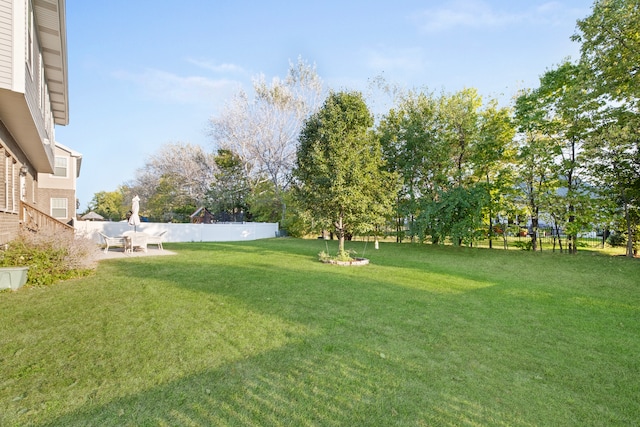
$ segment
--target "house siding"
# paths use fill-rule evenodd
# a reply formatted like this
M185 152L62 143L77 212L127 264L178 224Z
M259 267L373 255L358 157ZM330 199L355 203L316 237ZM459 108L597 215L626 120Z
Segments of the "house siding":
M33 69L33 73L30 73L28 67L25 67L26 82L25 91L26 89L25 98L33 119L34 124L36 127L42 142L48 143L49 141L53 141L53 122L50 117L49 123L46 123L44 115L39 101L41 90L39 83L42 70L40 67L34 66Z
M62 125L68 124L67 99L65 1L19 0L0 0L0 245L16 237L20 227L20 201L23 200L44 213L50 213L50 203L51 197L68 199L69 218L75 216L75 195L66 188L57 195L47 194L40 198L39 174L51 173L53 166L55 142L55 123ZM57 107L54 118L53 100Z
M12 86L13 72L13 56L12 52L13 46L13 6L13 2L10 0L0 0L0 88L10 89Z
M41 140L45 143L54 141L54 121L51 112L51 108L47 85L44 76L44 66L40 43L37 36L33 40L31 56L31 64L25 62L25 98Z
M20 224L18 219L18 215L10 213L0 212L0 245L3 245L13 240L18 236L19 232L19 228Z
M20 168L24 165L28 165L28 161L25 155L2 122L0 120L0 245L12 240L16 238L20 229L19 212L21 187ZM31 168L25 178L25 191L24 196L26 201L35 200L38 189L38 184L37 179L33 176Z
M56 157L63 157L67 159L67 173L66 177L56 176L52 174L38 173L38 191L37 195L38 203L38 209L52 216L51 203L52 198L67 199L67 218L55 218L61 221L67 223L76 217L76 191L77 165L77 158L65 148L56 143L55 154Z
M52 216L51 205L51 198L66 199L67 201L67 218L57 218L59 221L67 223L76 217L76 206L75 191L71 190L48 188L40 188L38 196L39 202L37 207L41 211L51 216Z
M18 171L22 166L27 164L27 159L24 153L20 149L18 145L1 121L0 124L0 183L3 183L0 187L0 211L17 213L17 208L19 197L19 180Z
M11 137L0 121L0 182L2 185L0 187L0 245L12 240L17 236L19 228L19 217L18 213L19 199L19 186L20 180L18 174L19 169L21 166L15 153L11 151L8 147L14 145Z

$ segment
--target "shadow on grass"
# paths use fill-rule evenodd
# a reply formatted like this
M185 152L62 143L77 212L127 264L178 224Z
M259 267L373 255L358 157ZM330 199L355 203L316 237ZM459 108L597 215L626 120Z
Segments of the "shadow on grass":
M370 349L360 348L361 354L343 353L340 348L321 348L311 351L292 346L194 375L101 405L87 404L84 408L43 425L52 426L128 425L193 426L238 425L267 426L300 425L334 426L413 425L456 425L467 422L477 425L491 425L497 420L504 425L525 426L531 425L513 413L485 407L450 390L450 394L439 391L437 385L442 379L432 378L425 372L415 372L413 378L407 375L404 361L386 358ZM417 393L409 387L417 382L434 380L434 388Z
M275 318L293 327L275 347L266 343L239 350L231 360L157 384L145 383L138 392L103 401L101 395L90 396L75 410L41 426L133 425L207 426L212 425L509 425L520 426L541 425L552 419L557 425L623 419L638 407L626 413L614 405L615 394L608 401L583 393L583 388L619 385L606 378L605 370L594 377L592 367L580 378L580 364L571 368L573 352L595 350L568 336L561 324L570 319L579 325L593 314L544 286L525 292L516 292L520 285L508 283L510 274L530 274L522 255L507 256L508 266L489 262L471 252L462 267L458 249L435 251L400 249L395 254L371 253L372 264L363 268L329 267L316 261L316 245L290 240L249 243L172 245L180 254L168 260L138 258L108 264L115 284L126 280L130 289L152 280L157 293L168 287L198 294L218 296L243 308L247 314L256 313L255 320ZM134 366L143 366L147 361L131 353ZM198 318L194 309L193 322L211 322L209 317ZM267 337L276 333L265 329L259 333ZM130 381L140 381L133 370ZM618 405L630 403L626 395ZM605 412L597 405L611 406Z

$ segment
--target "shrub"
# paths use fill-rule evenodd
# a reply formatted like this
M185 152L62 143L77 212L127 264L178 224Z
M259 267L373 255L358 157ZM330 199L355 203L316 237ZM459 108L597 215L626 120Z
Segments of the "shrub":
M610 234L606 241L610 246L615 247L625 246L626 244L626 236L622 233L615 232L611 234Z
M530 240L526 240L524 241L517 241L513 242L513 245L521 249L521 250L528 251L532 250L532 248L533 242Z
M8 244L5 249L0 250L0 266L29 266L27 283L33 285L49 285L61 280L88 275L96 268L98 257L98 248L91 240L83 238L76 238L71 234L59 234L43 232L34 233L26 231L20 233L18 238Z
M354 250L350 249L348 250L340 251L334 256L330 255L327 251L321 251L318 255L319 260L323 262L339 261L344 262L352 261L356 258L353 256L357 254Z

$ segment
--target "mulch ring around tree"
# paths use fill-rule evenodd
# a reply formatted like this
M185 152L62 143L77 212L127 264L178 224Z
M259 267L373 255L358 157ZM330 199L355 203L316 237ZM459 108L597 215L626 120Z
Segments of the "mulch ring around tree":
M323 263L332 264L342 266L361 266L369 264L369 259L365 258L355 258L353 259L348 261L330 260L332 259L326 260L322 260Z

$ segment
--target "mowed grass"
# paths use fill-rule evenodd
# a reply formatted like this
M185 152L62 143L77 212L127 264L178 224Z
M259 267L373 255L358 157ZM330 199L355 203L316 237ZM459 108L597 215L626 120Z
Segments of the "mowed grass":
M178 255L103 261L94 276L47 287L0 294L0 426L578 426L640 425L640 261L586 253L573 255L383 243L378 251L361 241L347 246L372 260L369 266L348 268L318 263L316 254L327 247L322 240L273 239L253 242L166 244Z

